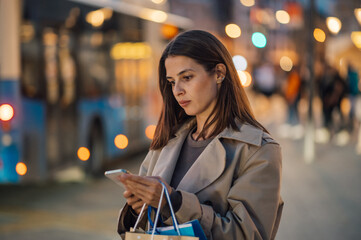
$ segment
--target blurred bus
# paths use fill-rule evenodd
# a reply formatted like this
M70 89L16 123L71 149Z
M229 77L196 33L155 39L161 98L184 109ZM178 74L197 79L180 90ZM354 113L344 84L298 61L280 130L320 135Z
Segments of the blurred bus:
M15 183L50 179L57 170L71 166L79 166L88 173L100 173L105 165L117 157L148 148L151 136L146 137L146 128L152 134L152 128L147 128L150 124L155 124L161 103L157 93L157 61L166 42L182 29L186 28L191 24L189 20L166 12L167 4L157 5L150 1L94 0L11 0L0 0L0 177L0 183Z

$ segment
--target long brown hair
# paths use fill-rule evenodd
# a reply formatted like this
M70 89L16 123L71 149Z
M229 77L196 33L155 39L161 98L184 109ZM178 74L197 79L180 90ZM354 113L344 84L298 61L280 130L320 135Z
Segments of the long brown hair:
M193 118L185 113L184 109L179 106L173 94L171 85L167 82L166 75L165 60L170 56L185 56L191 58L204 67L209 74L213 73L217 64L222 63L226 66L227 72L219 90L215 107L206 121L204 126L199 136L203 138L209 127L216 123L214 128L209 136L212 137L217 135L227 127L231 127L235 130L238 130L236 120L249 124L268 132L254 117L246 94L241 84L230 54L222 43L214 36L207 32L199 30L191 30L180 34L167 45L160 59L158 71L159 71L159 86L163 101L162 111L158 122L150 149L156 150L164 147L177 131L188 119Z

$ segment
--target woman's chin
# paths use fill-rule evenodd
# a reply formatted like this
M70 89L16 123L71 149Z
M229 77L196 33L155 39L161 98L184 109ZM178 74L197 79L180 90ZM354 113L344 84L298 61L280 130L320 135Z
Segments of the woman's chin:
M193 112L189 110L188 111L185 109L184 108L185 113L189 116L194 116L197 115Z

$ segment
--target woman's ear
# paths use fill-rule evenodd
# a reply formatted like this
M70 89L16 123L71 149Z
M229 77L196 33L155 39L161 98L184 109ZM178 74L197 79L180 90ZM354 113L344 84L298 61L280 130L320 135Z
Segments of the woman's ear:
M223 83L222 82L225 78L227 71L226 66L222 63L218 63L220 64L217 64L215 68L216 80L217 84Z

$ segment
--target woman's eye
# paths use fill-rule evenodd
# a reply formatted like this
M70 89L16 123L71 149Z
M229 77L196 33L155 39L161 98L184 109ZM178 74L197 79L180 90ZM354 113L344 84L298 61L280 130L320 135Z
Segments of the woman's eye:
M167 82L173 86L175 85L175 81L169 81Z
M190 75L182 77L186 80L190 80L192 77L192 75Z

